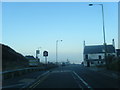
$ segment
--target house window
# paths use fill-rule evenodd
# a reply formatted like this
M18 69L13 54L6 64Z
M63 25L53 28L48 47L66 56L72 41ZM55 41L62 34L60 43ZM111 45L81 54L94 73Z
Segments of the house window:
M93 64L95 63L91 61L91 64Z
M99 65L99 60L98 63Z
M102 60L101 63L102 64L103 64Z
M99 55L99 59L101 59L101 55Z
M85 58L88 59L88 55L85 55Z

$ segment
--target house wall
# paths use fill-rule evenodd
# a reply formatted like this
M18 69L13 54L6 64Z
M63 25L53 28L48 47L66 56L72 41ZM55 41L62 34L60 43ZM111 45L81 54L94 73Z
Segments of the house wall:
M88 59L99 59L99 56L101 56L101 59L104 59L104 54L102 53L100 54L88 54Z
M103 65L105 64L105 61L93 61L93 63L90 63L90 67L91 66ZM101 62L102 62L102 63L101 64Z
M89 62L90 66L94 66L101 65L105 65L105 61L101 61L99 60L97 61L89 61ZM88 66L87 63L88 61L84 61L84 66Z
M98 65L98 62L99 60L100 62L99 57L100 56L101 56L101 60L105 59L104 58L104 53L100 53L96 54L84 54L84 66L87 66L87 62L91 63L90 64L90 66L94 66ZM88 59L86 59L86 55L88 55ZM93 61L97 59L98 59L97 61ZM99 63L100 65L101 63L102 62Z
M104 53L99 53L101 54L84 54L84 59L86 59L86 55L88 55L88 59L99 59L99 56L101 56L101 59L104 59Z
M97 54L84 54L84 60L86 60L86 55L88 55L88 60L91 59L99 59L99 56L101 56L101 59L104 59L104 53L101 53ZM107 53L107 55L113 55L117 56L116 53Z
M105 64L104 57L104 53L101 53L97 54L87 54L88 55L88 59L86 59L86 54L84 56L84 66L87 66L88 61L90 65L90 66L103 65ZM115 55L116 57L116 53L107 53L108 56L108 54L111 55ZM99 59L99 56L101 56L101 59ZM97 61L93 61L96 60L97 59Z

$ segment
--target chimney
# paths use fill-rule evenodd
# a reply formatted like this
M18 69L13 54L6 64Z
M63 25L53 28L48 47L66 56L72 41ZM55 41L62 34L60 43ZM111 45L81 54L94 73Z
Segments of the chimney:
M112 40L112 44L114 48L115 47L115 43L113 38Z

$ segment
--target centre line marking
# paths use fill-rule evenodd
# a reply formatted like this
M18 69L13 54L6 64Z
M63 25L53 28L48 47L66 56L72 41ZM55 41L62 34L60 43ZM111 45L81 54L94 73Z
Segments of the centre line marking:
M28 88L32 88L37 87L35 86L39 84L37 83L40 83L42 79L46 78L44 77L49 75L46 75L50 73L49 72L45 72L47 73L44 73L37 78L38 79L40 80L36 81L37 82L33 83L33 85L32 85ZM40 77L43 76L41 79L39 79Z
M45 76L36 83L33 87L34 89L36 87L46 79L49 75L49 74Z

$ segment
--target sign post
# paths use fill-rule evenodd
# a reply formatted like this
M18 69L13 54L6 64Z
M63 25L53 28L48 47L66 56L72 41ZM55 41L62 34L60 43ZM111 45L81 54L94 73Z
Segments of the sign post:
M47 61L48 51L44 51L43 54L43 55L45 58L45 63L47 66Z
M40 51L38 50L36 50L36 58L38 61L39 63L40 61L40 60L38 56L40 53Z

